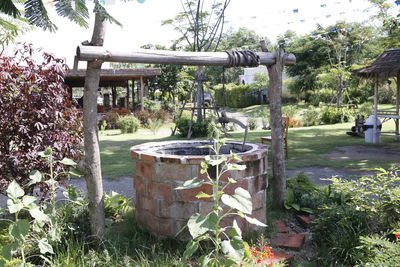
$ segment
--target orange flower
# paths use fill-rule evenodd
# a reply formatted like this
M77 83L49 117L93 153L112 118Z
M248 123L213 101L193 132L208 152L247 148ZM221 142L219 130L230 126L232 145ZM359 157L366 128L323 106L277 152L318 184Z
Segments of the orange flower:
M400 233L394 233L394 234L396 238L396 240L400 239Z
M250 251L251 253L255 258L258 254L258 253L257 249L253 247L253 249L252 247Z

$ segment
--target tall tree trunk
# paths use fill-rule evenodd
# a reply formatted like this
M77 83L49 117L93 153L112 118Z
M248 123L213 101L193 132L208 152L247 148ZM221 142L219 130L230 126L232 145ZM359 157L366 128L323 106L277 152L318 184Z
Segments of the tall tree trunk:
M198 66L197 70L197 74L196 78L197 82L196 101L197 102L196 105L198 109L197 110L197 122L202 122L202 118L203 119L201 106L203 105L203 92L202 88L203 74L203 66Z
M273 189L273 207L277 209L282 209L286 198L286 189L285 166L284 152L283 145L284 132L282 121L282 113L281 109L282 103L282 75L284 64L285 54L283 54L279 51L275 52L276 58L276 64L269 66L267 66L269 75L270 86L269 87L269 100L270 104L271 126L272 148L272 169L273 179L272 183Z
M104 205L103 192L103 188L101 170L100 154L97 121L97 97L100 77L100 73L102 62L97 60L93 61L89 61L87 65L84 94L84 104L83 115L85 162L86 172L86 180L88 192L89 206L89 214L91 233L95 240L100 241L104 235L105 227ZM95 18L95 23L91 43L94 46L102 46L103 44L105 32L105 21L99 13L96 13Z

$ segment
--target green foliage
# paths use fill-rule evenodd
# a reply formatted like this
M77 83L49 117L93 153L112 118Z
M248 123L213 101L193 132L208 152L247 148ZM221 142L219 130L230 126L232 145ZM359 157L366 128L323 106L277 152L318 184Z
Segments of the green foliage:
M310 106L310 107L302 112L302 121L305 126L309 126L318 125L320 122L320 115L318 111L314 106Z
M144 105L143 103L144 108L150 112L156 112L160 111L162 107L161 102L156 100L152 100L145 98L144 101Z
M333 124L343 122L347 122L353 119L354 117L354 110L347 108L340 108L327 106L323 106L321 110L321 114L320 116L322 123L327 124Z
M150 119L148 123L149 130L150 129L153 133L153 135L156 135L157 131L161 128L163 124L161 120L160 119L154 120L154 121Z
M356 112L357 115L362 116L366 119L371 115L373 114L373 103L367 102L365 102L360 106Z
M226 94L226 98L227 106L233 108L239 108L246 107L260 103L260 99L257 97L258 93L251 85L245 85L225 84ZM224 106L225 102L224 101L224 95L223 88L221 84L214 87L214 95L215 101L217 106Z
M43 182L50 186L49 207L44 203L38 203L38 199L34 196L26 195L25 192L16 181L11 182L6 190L8 198L7 203L8 210L10 214L14 214L14 220L9 223L9 236L10 242L2 248L2 254L5 260L10 261L17 255L19 255L24 266L29 266L32 264L28 260L30 254L39 254L41 259L46 263L50 263L49 255L54 254L53 245L61 242L61 235L64 228L60 222L58 217L59 213L56 209L56 197L58 184L55 178L63 173L57 173L53 171L56 162L53 158L53 150L49 148L39 153L43 160L50 165L50 174L43 174L37 171L32 171L29 177L31 181L28 186ZM57 162L67 166L74 166L77 164L70 159L65 158ZM25 213L30 214L27 217Z
M285 209L293 209L298 212L314 213L321 201L320 201L322 193L305 174L301 172L297 176L287 180L287 198L285 201Z
M133 133L137 131L140 125L140 121L135 116L131 116L127 115L129 116L124 116L119 118L118 120L118 124L121 130L121 133L125 134L126 133Z
M236 215L246 219L250 223L260 226L267 226L254 218L249 217L252 212L252 202L251 197L248 191L240 187L236 188L233 195L229 195L224 192L225 188L231 184L237 183L234 179L229 178L225 184L220 183L221 176L226 172L233 170L244 170L247 166L239 164L241 160L237 155L231 153L229 156L219 154L220 148L224 145L224 141L217 138L212 146L206 146L213 151L215 155L205 157L205 162L201 162L201 173L207 175L207 179L194 178L186 182L175 190L182 190L200 187L203 185L211 185L213 189L212 195L201 192L195 197L200 198L210 198L213 202L213 208L207 215L203 215L196 213L191 216L187 224L188 229L193 239L187 245L183 257L187 260L198 250L202 242L206 240L211 240L213 248L211 252L207 253L200 257L199 262L202 266L234 266L241 263L244 260L247 243L243 241L241 229L238 226L235 219L232 226L221 227L221 220L228 216ZM211 167L214 167L216 171L215 177L211 177L207 170ZM221 206L221 202L229 208L224 210Z
M105 129L117 129L118 127L118 121L120 116L119 116L117 112L110 111L102 116L99 121L98 125L100 128L104 126L104 121L106 126Z
M248 118L247 120L247 124L249 128L249 130L255 130L257 127L257 119L252 117L253 118Z
M201 121L203 122L198 122L194 119L191 130L192 132L192 137L198 137L207 136L211 134L209 125L212 121L208 119L206 120ZM188 134L189 130L190 118L182 117L175 120L175 123L179 133L182 137L186 137Z
M332 99L335 91L329 88L322 88L317 90L311 91L309 93L309 103L313 105L318 106L320 102L326 103L330 103Z
M387 237L377 234L364 237L360 237L361 244L358 248L358 250L363 256L358 262L357 267L371 267L375 266L386 267L390 267L398 265L400 261L400 243L397 239L392 241L390 241Z
M326 263L332 263L352 266L359 262L367 262L371 260L370 247L363 247L362 242L366 245L367 239L361 237L389 231L397 228L400 220L400 190L398 186L400 179L396 170L385 171L379 168L379 173L372 177L364 176L357 179L347 180L335 178L330 179L332 184L326 194L325 204L320 206L317 218L313 224L313 231L315 240L320 248L321 258Z
M282 114L287 117L291 120L293 120L295 116L298 111L297 107L295 106L297 105L287 105L282 108Z
M170 117L170 113L164 109L160 109L152 112L146 109L141 111L139 110L134 113L135 117L139 119L141 126L146 127L144 128L149 128L149 124L150 122L159 121L163 124L168 121Z

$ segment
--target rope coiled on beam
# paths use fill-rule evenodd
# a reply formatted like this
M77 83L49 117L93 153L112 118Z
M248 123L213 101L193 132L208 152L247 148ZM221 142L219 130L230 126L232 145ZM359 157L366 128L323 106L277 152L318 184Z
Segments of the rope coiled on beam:
M260 56L255 53L252 51L246 50L244 51L225 51L228 55L228 65L225 66L228 67L236 67L240 66L251 67L255 67L259 66L260 62Z

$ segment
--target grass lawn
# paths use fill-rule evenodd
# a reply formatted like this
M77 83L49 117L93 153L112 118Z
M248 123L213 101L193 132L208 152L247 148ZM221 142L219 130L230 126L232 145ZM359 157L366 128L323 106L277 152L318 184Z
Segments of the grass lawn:
M382 143L377 145L365 143L363 138L352 137L345 134L350 130L354 122L340 124L293 128L289 128L289 159L287 162L287 169L293 169L301 167L318 166L323 166L339 168L349 168L363 170L372 170L379 167L388 168L400 160L395 158L392 160L366 159L357 159L345 158L338 160L331 160L326 154L337 148L344 146L394 146L400 148L400 142L396 142L393 137L382 137ZM119 130L106 131L107 135L100 135L100 144L103 176L106 178L114 178L132 176L134 172L134 164L129 152L130 147L137 144L148 142L185 139L177 136L171 137L169 129L172 125L166 125L156 135L145 129L140 129L137 133L131 134L125 134L109 135L119 133ZM249 131L248 141L259 143L261 136L269 135L269 131L259 130ZM233 132L233 140L242 140L243 136L243 132ZM394 128L394 123L391 121L384 124L384 130L387 131Z

